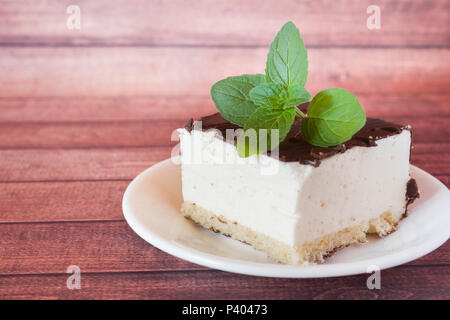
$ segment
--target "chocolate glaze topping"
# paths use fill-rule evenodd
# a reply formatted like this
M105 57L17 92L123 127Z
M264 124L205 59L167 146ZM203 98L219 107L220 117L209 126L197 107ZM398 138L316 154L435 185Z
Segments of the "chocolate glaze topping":
M290 162L297 161L303 164L311 165L316 167L320 165L321 161L338 153L342 153L349 149L356 146L367 147L377 146L376 141L397 134L406 129L409 130L409 127L384 121L379 119L368 118L364 127L359 131L349 140L336 146L330 147L317 147L310 144L303 140L300 131L301 120L297 117L286 139L280 144L279 151L279 161ZM202 124L202 130L216 129L221 132L223 137L226 137L226 129L238 129L240 127L223 118L219 113L201 118ZM190 132L193 128L193 121L191 118L184 128ZM302 111L306 111L309 103L306 103L299 106Z

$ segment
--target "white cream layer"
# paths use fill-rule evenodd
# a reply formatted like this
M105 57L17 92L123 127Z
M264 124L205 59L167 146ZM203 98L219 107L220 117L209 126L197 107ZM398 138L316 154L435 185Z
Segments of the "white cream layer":
M299 244L375 218L388 211L397 220L405 211L405 201L406 185L409 178L409 160L411 137L410 130L404 130L399 134L376 141L378 147L355 147L344 152L323 160L318 168L293 162L284 162L265 156L254 156L244 159L238 157L235 146L226 142L214 132L188 131L180 129L180 134L182 169L182 189L184 200L195 203L203 208L290 245ZM262 174L270 165L271 169Z

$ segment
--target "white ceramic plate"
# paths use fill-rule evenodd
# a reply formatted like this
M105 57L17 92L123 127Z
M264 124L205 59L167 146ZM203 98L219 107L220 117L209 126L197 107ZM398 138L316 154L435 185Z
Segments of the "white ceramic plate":
M371 272L370 267L374 265L382 269L393 267L416 259L434 250L448 240L450 233L450 191L439 181L424 171L413 166L411 174L417 181L421 195L408 209L409 215L400 222L398 230L385 238L371 237L368 243L353 245L339 251L324 264L304 266L296 266L279 264L270 259L262 252L256 251L250 246L205 229L184 218L179 211L182 201L180 167L168 159L149 168L137 176L128 186L123 199L123 210L126 221L138 235L154 246L172 255L197 264L226 271L257 276L307 278L350 275Z

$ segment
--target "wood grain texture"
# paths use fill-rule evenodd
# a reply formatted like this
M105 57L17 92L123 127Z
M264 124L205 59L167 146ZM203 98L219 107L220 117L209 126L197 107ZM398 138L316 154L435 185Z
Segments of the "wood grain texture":
M367 275L322 279L280 279L243 276L208 269L173 257L153 247L137 236L122 219L121 200L126 186L140 171L170 156L172 149L171 133L188 119L216 112L209 95L211 84L229 75L263 72L269 43L285 21L292 20L298 25L307 47L310 64L307 88L312 94L329 87L343 87L356 94L369 116L413 125L415 144L411 161L450 186L450 114L449 101L450 69L449 0L349 1L239 0L160 1L130 0L112 4L106 0L76 0L81 9L81 30L69 30L66 26L68 0L3 0L0 8L0 299L62 299L328 299L450 299L450 242L446 243L433 252L406 265L382 271L382 289L371 291L366 288ZM82 290L66 289L67 266L79 265L82 273ZM371 31L366 28L367 7L373 3L381 7L381 29Z
M41 122L52 123L62 122L66 123L73 122L81 122L85 123L94 122L142 121L149 120L186 120L192 117L196 119L202 116L217 112L208 92L206 96L173 96L115 97L107 98L83 97L52 97L34 98L30 97L18 98L0 98L0 124L37 123ZM358 99L369 117L381 117L387 119L396 119L402 122L409 119L431 117L450 117L450 94L433 95L420 91L412 95L383 95L373 94L367 95L359 94Z
M169 121L165 120L161 121L157 120L153 121L111 122L49 123L47 124L43 123L37 124L33 123L23 124L3 124L0 128L0 148L8 148L12 147L21 148L81 148L86 147L90 148L97 147L134 147L167 146L175 143L170 138L179 140L175 130L184 126L187 120L173 120Z
M66 182L0 183L0 223L9 222L46 222L69 221L91 221L114 220L123 220L123 214L121 208L122 197L125 190L130 181L127 180L123 181L92 181Z
M171 153L171 147L150 147L148 148L128 148L78 149L41 150L37 149L11 150L0 150L0 181L31 181L54 180L60 181L71 180L110 180L125 179L129 180L133 178L139 173L150 166L169 157Z
M42 123L8 124L0 125L0 150L11 148L19 149L27 148L104 148L166 146L175 145L178 141L178 134L175 129L184 127L187 119L180 120L160 120L118 122ZM404 117L396 117L390 116L389 120L411 125L414 130L414 143L450 143L450 127L446 126L448 119L444 117L429 117L425 119L418 117L409 119Z
M368 290L366 286L367 275L321 279L289 279L250 277L215 271L171 272L136 273L82 274L80 290L68 290L66 286L67 275L25 276L16 276L0 277L0 298L30 299L187 299L251 299L410 299L450 299L449 266L439 267L400 267L382 271L381 282L381 290Z
M54 180L58 181L75 180L99 180L132 179L143 170L156 163L170 157L173 147L149 147L143 148L66 149L30 149L0 150L0 182L11 181L37 181ZM434 175L448 175L450 158L448 154L448 144L425 144L421 147L418 142L413 152L412 163ZM415 155L416 149L420 150L420 154ZM428 150L435 150L429 154Z
M447 46L449 38L448 2L444 0L406 0L390 1L386 0L340 1L318 0L313 1L275 0L252 0L243 2L236 0L207 0L188 2L180 0L170 1L156 1L134 0L122 1L122 5L112 5L108 0L79 0L75 3L81 8L81 30L69 30L66 26L66 8L74 2L67 0L36 0L32 2L21 0L3 1L0 11L0 42L12 44L49 45L173 45L198 46L268 46L277 30L288 20L294 21L300 29L307 46ZM367 7L374 4L381 8L381 29L371 31L366 27Z
M121 207L123 194L130 181L125 179L124 181L63 181L0 183L0 223L64 222L85 221L120 221L124 219ZM448 175L436 175L448 186Z
M0 224L0 255L2 263L0 265L0 275L15 274L41 274L64 273L69 265L76 265L86 272L150 271L206 269L163 253L140 238L132 231L125 221L109 222L104 222L76 223L70 222L64 223Z
M183 126L187 119L216 112L210 97L199 97L168 97L116 98L52 98L24 99L11 98L0 99L0 148L83 148L106 147L141 147L174 145L176 141L175 129ZM446 125L450 116L449 94L424 96L393 96L363 95L358 96L369 117L377 117L396 122L413 125L414 141L418 143L424 142L443 143L450 142L450 128Z
M124 221L104 222L32 223L14 223L0 224L0 275L29 274L52 274L65 273L66 268L70 265L77 265L85 272L112 272L176 270L192 270L205 268L174 257L158 250L136 235ZM410 265L448 265L449 253L449 245L444 245L440 250L415 261Z
M191 117L198 117L217 112L208 92L206 96L168 96L122 97L101 98L89 97L85 98L79 97L55 98L0 98L0 123L45 122L75 122L126 121L165 120L183 119L187 121ZM438 104L431 110L445 109L442 99L438 99Z
M0 97L41 97L46 96L83 97L92 96L109 97L113 96L184 95L208 95L210 88L215 81L233 75L264 72L267 48L176 48L146 47L132 48L122 47L100 48L71 47L53 48L3 47L0 54ZM372 49L335 48L331 49L312 49L308 51L309 63L309 75L306 87L312 95L329 87L341 87L358 94L369 93L381 95L392 94L415 94L422 91L428 94L447 93L450 82L450 68L448 64L449 49Z

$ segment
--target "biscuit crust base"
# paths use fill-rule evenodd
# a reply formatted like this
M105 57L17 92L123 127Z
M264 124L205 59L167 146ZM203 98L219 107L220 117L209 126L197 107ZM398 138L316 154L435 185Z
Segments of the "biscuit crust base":
M266 252L269 257L281 263L288 264L298 264L319 263L323 262L326 257L330 256L339 249L355 243L367 242L366 234L371 233L375 233L382 237L396 230L397 223L402 218L394 219L389 211L382 214L377 218L372 219L363 224L352 226L316 239L314 241L294 246L290 246L262 233L253 230L234 221L230 221L226 218L200 207L194 203L188 202L183 202L181 210L182 214L187 218L206 228L251 245L256 249Z

